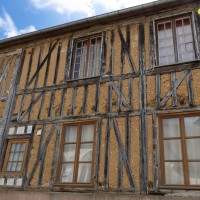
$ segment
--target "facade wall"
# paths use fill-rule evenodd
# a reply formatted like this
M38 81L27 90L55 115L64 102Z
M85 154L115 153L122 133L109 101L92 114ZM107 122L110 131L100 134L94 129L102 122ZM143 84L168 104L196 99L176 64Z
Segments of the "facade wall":
M159 129L158 118L160 114L198 111L200 103L199 86L199 61L191 62L164 67L156 67L152 64L155 60L156 48L152 48L155 43L155 32L152 20L185 12L194 12L194 18L197 6L193 4L148 16L136 17L115 23L96 26L83 30L55 37L17 46L16 49L22 49L21 60L17 74L13 75L15 56L11 62L8 80L13 76L18 80L9 112L10 116L5 117L7 121L4 126L0 166L2 167L8 139L17 136L9 136L9 127L15 127L32 126L32 133L25 137L29 137L29 146L24 171L20 176L1 174L2 185L7 186L8 179L15 179L11 186L29 187L34 189L42 187L58 191L63 190L70 191L83 189L65 185L57 186L56 179L58 156L60 152L61 132L64 124L94 119L97 124L96 137L93 187L85 190L92 191L134 191L146 192L146 190L159 190L160 186L159 147ZM76 38L85 37L98 33L102 33L101 76L78 80L72 80L69 75L73 64L74 42ZM4 57L7 62L11 57L6 55L6 51L15 51L15 47L11 49L3 49L1 53L6 56L0 57L0 61L3 65L2 70L7 66L3 61ZM194 21L197 41L196 46L198 50L199 23ZM2 113L6 106L4 101L2 109ZM21 184L17 185L18 179L22 180ZM9 88L9 82L5 90Z

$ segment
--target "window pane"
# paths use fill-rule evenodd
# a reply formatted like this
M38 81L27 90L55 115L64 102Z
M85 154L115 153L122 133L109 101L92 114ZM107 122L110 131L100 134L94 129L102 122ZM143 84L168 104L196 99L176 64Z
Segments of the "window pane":
M90 183L91 181L91 163L81 163L79 164L78 173L78 178L77 182L80 183Z
M200 162L189 162L189 176L190 184L193 185L200 185Z
M17 161L18 160L18 156L19 154L18 153L14 153L13 160L13 161Z
M181 147L181 141L179 140L164 140L164 159L167 160L182 160Z
M65 141L66 143L69 142L76 142L77 134L77 126L70 126L66 127Z
M11 162L8 162L7 164L6 171L11 171Z
M21 171L22 162L18 162L17 165L16 171Z
M21 144L22 143L17 143L16 145L15 152L18 152L20 150Z
M73 182L73 176L74 164L62 164L62 167L60 181L63 182Z
M93 135L94 129L94 125L83 125L82 128L81 140L82 142L87 141L93 141Z
M23 125L22 127L18 127L17 130L17 134L24 134L25 132L25 127Z
M163 119L163 137L165 138L176 137L180 137L179 121L179 118L173 118L169 119Z
M165 162L165 183L168 185L183 185L184 183L183 170L183 166L181 162L180 163L178 162Z
M87 144L81 144L79 157L79 161L92 161L93 146L93 144L91 143Z
M26 143L22 143L21 146L21 150L22 152L26 150L25 149Z
M186 140L187 146L187 150L188 158L189 160L196 159L200 159L199 146L200 148L200 139L188 139Z
M24 153L20 153L19 156L18 161L23 161L23 157Z
M16 162L12 162L11 169L11 171L15 171L16 169L17 162L16 164Z
M13 127L9 128L9 132L8 135L10 135L14 134L15 129L16 128Z
M65 146L64 144L63 159L64 162L74 161L75 159L75 153L76 145L74 144L66 144Z
M14 153L10 153L9 156L8 161L12 161Z
M195 136L200 136L200 117L185 117L184 119L185 127L186 137Z
M15 144L11 144L11 151L12 153L15 149Z

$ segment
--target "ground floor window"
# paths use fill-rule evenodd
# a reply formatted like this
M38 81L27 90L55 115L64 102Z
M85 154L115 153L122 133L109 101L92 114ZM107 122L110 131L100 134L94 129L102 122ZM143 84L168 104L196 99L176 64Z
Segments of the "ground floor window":
M8 139L8 143L6 152L4 162L3 169L3 173L10 174L21 175L23 171L24 166L27 152L28 148L29 139Z
M94 155L95 137L95 123L91 122L83 123L65 125L63 127L63 131L61 141L60 154L58 170L58 176L57 178L59 183L76 184L92 184L93 180Z
M160 150L161 172L161 186L200 186L200 125L200 113L198 114L183 114L169 115L161 116L159 120L160 124Z

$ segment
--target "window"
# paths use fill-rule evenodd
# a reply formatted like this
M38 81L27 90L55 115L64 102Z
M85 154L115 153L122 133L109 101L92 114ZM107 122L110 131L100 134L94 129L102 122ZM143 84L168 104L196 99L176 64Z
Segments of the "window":
M177 63L191 61L195 59L195 49L193 37L193 32L191 22L191 17L189 16L185 16L183 17L171 18L168 20L160 22L157 23L157 33L158 55L159 65L165 65Z
M9 139L8 142L5 158L4 162L3 169L2 171L5 173L12 173L17 175L21 175L22 174L25 162L26 155L28 147L28 144L29 140L27 139Z
M200 186L200 155L199 151L200 145L200 115L193 115L186 114L188 115L178 115L162 117L160 119L161 126L160 135L160 145L161 177L161 182L162 186L185 186L191 187Z
M100 75L101 57L101 36L96 36L98 37L94 37L86 39L78 40L76 43L75 56L74 60L74 64L73 79L78 79L91 77L98 76Z
M95 124L92 123L82 124L74 125L64 126L63 131L62 141L62 145L59 162L58 173L58 183L79 184L92 184L93 167L94 157L94 152L95 130Z

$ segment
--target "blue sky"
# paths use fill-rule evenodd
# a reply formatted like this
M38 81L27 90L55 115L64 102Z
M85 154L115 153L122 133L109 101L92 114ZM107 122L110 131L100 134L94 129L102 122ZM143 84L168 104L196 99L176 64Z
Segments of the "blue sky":
M0 39L7 38L26 33L65 23L92 16L116 10L150 2L155 1L156 0L0 0Z

